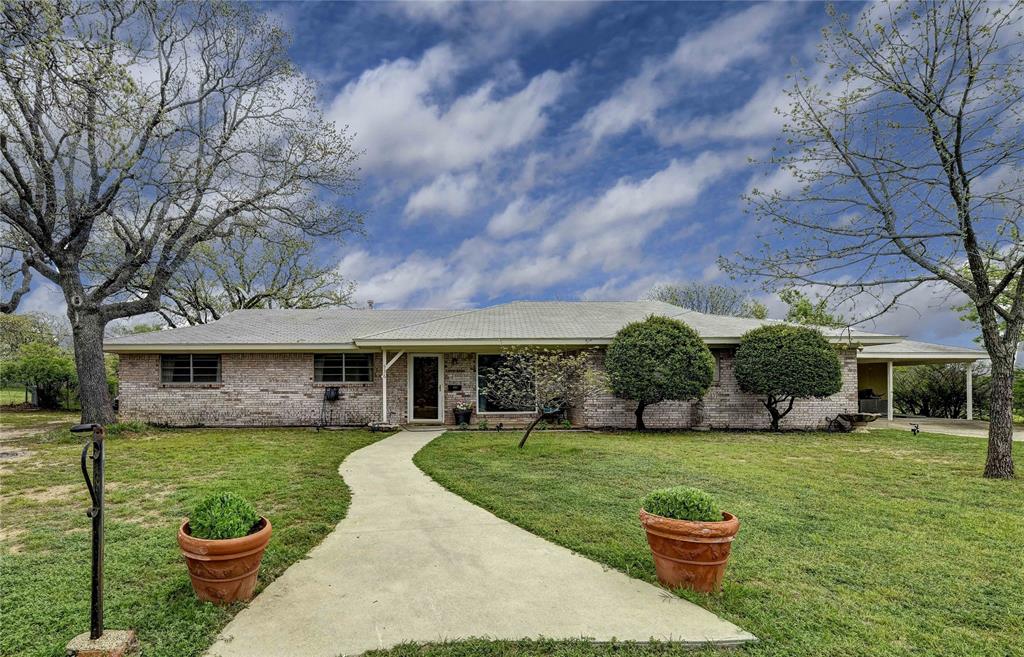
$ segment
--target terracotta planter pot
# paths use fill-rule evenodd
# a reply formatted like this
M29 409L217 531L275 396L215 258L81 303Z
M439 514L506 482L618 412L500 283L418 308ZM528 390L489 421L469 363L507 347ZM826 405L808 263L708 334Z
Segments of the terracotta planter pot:
M720 589L732 543L738 531L740 523L734 515L723 512L723 520L715 522L688 521L672 519L648 513L641 509L639 515L646 532L659 581L664 585L671 588L683 587L702 592L714 592Z
M199 599L222 604L252 599L261 560L272 533L271 523L262 516L255 532L241 538L214 540L202 539L191 536L187 518L180 526L177 539L187 563L193 588Z

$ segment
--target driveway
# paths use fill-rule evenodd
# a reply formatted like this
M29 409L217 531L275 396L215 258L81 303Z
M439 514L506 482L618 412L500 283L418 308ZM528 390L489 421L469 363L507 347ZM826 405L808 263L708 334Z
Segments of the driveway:
M438 641L474 637L501 639L586 637L596 640L677 641L693 644L732 645L756 639L751 635L717 616L662 589L604 567L504 521L442 488L419 470L410 459L421 448L442 432L401 432L351 454L338 469L354 494L348 515L306 559L292 566L228 624L208 653L224 657L262 657L296 655L311 657L353 655L410 641Z
M955 419L920 417L897 417L891 421L881 418L867 425L868 429L901 429L909 431L912 423L919 425L921 431L926 432L971 437L988 438L989 422L978 420ZM1024 441L1024 429L1019 425L1014 425L1014 441Z

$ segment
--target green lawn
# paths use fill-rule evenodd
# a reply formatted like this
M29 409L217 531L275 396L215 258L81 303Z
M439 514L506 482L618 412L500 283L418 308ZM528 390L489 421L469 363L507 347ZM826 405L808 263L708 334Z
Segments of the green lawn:
M196 601L174 537L181 519L201 496L216 489L230 488L243 494L274 523L274 534L264 558L260 579L263 587L309 551L344 517L350 499L347 490L336 469L345 455L384 436L366 431L255 430L192 430L128 432L107 439L106 625L110 628L134 628L138 631L144 656L180 657L201 654L218 631L241 607L221 608ZM4 443L3 450L29 450L28 458L0 461L0 618L0 654L9 656L63 656L66 641L88 628L89 566L88 497L78 468L82 437L36 422L46 433ZM50 414L22 414L3 412L0 421L5 428L51 419ZM68 424L77 418L63 414Z
M23 387L0 387L0 406L14 404L21 404L25 402L25 391Z
M985 453L985 440L893 431L846 435L738 433L620 434L543 433L533 436L524 451L515 449L515 433L448 433L419 452L416 463L446 487L518 525L633 576L654 582L654 569L636 514L642 495L654 488L684 483L711 490L742 522L722 595L683 594L762 638L761 643L741 649L739 654L785 656L1024 655L1024 481L989 481L980 477ZM468 642L430 646L402 646L381 655L548 655L665 654L672 647L627 646L621 649L575 642ZM1024 462L1024 450L1016 444L1017 461Z

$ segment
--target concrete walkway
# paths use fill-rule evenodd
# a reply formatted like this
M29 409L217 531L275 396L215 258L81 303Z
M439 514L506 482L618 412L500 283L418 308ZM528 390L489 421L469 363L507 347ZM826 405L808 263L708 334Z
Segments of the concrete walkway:
M440 487L411 463L412 455L442 432L402 432L352 453L338 469L354 494L348 515L310 555L287 570L226 627L208 653L224 657L330 657L356 654L409 641L425 642L474 637L512 639L540 637L678 641L696 644L737 644L755 637L717 616L666 591L585 559L500 519Z

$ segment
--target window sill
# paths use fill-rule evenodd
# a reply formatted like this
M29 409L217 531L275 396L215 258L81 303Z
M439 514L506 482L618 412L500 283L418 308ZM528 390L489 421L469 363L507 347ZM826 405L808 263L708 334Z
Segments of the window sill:
M342 387L364 387L373 385L375 383L371 381L372 382L311 382L310 385L315 388Z
M186 388L201 389L208 388L210 389L221 388L225 385L222 383L161 383L160 388Z

